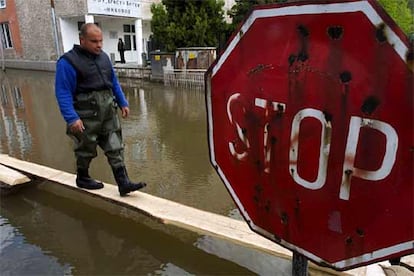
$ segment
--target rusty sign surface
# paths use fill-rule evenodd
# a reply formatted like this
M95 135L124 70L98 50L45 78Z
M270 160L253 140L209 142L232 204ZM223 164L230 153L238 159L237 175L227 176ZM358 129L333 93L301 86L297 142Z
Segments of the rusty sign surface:
M257 232L319 264L343 270L395 257L414 253L413 157L414 153L413 124L413 54L406 36L375 1L320 1L256 7L229 41L227 47L206 74L206 99L207 103L210 159L251 228Z

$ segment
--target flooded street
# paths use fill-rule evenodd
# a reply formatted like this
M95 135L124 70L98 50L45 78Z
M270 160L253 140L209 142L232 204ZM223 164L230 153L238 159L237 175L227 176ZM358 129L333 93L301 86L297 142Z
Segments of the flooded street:
M210 163L208 157L205 103L203 91L188 91L151 83L121 83L130 105L131 113L127 119L122 120L125 149L125 162L131 179L138 181L144 180L149 184L145 192L201 209L226 215L235 208L231 199ZM1 77L1 100L0 151L14 157L48 166L75 174L75 160L72 150L72 141L65 134L65 124L59 112L54 94L54 74L29 71L8 71ZM91 170L92 176L105 182L115 183L111 170L102 151L99 151L98 157L92 161Z
M143 216L140 224L38 189L29 187L11 195L1 197L0 216L0 269L2 275L118 275L122 274L139 275L242 275L259 273L244 260L254 261L253 255L262 260L267 259L264 255L208 237L204 237L169 226L162 225ZM234 203L209 161L204 92L168 87L158 84L120 80L130 105L131 113L127 119L122 120L125 149L125 162L132 180L145 181L148 185L143 192L204 210L228 216L238 216ZM65 124L58 110L54 94L54 74L45 72L8 70L0 73L0 153L72 173L76 171L71 139L65 135ZM115 183L111 170L101 150L97 158L93 160L90 173L93 177L108 183Z

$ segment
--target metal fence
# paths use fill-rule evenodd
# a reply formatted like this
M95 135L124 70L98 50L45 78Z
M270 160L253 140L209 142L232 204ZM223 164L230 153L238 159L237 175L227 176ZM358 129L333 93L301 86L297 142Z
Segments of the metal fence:
M206 71L205 69L191 69L181 70L178 69L174 70L168 70L164 71L164 85L189 88L196 89L204 89L204 75Z

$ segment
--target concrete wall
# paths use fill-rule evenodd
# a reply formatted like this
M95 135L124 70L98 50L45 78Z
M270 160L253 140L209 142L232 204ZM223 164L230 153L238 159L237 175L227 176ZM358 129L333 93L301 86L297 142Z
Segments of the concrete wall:
M57 52L54 46L54 41L52 25L52 19L50 1L36 0L16 0L16 11L19 19L19 23L24 59L29 60L57 60Z
M7 60L6 58L5 63L5 67L8 68L19 69L28 70L45 71L54 72L56 68L56 62L54 61L32 61L19 59L19 60L15 59Z
M55 0L55 4L56 16L59 17L72 17L85 14L87 13L87 1L85 0ZM29 0L32 1L34 0Z

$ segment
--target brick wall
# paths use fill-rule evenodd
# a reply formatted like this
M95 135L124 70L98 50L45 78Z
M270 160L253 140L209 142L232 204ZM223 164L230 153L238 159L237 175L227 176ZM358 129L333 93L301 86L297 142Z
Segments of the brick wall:
M9 25L13 43L13 48L8 49L4 49L4 58L9 59L15 59L21 57L23 54L22 44L20 38L20 34L19 21L16 12L16 6L14 0L7 0L6 4L6 8L0 9L0 22L8 23Z

